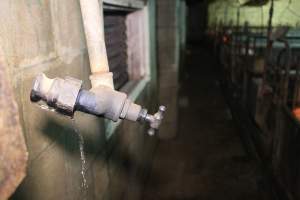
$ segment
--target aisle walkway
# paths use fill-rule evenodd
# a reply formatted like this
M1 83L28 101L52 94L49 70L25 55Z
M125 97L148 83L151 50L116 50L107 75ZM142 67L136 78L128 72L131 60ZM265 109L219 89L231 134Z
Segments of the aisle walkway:
M259 179L255 162L249 159L246 155L242 147L238 130L235 125L224 99L213 68L214 60L205 50L193 49L187 57L185 79L182 84L181 88L179 104L179 133L176 139L169 141L161 141L158 146L154 160L153 167L145 192L143 200L255 200L260 200L260 196L259 187L257 183Z

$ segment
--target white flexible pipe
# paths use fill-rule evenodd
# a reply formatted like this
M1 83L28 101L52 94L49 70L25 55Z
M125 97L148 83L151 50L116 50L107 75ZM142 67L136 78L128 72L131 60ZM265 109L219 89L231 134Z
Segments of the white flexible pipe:
M100 85L104 85L114 89L112 75L109 71L109 67L108 62L104 37L104 33L103 10L103 4L102 0L80 0L80 4L83 22L86 41L89 55L90 67L92 74L90 77L92 83L92 87L94 88Z

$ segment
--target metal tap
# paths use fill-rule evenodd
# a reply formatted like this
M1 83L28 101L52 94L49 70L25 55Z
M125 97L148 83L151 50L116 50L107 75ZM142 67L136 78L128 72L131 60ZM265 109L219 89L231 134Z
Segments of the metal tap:
M140 111L140 116L139 121L145 121L149 123L150 127L150 130L149 128L148 133L150 136L154 135L156 130L158 130L162 122L164 115L165 110L166 112L166 107L164 106L160 106L158 112L153 115L149 114L147 114L147 110L146 109L142 109L141 113Z
M147 131L149 135L154 135L156 130L158 130L162 122L164 111L165 113L166 107L164 106L160 106L158 112L152 115L148 113L147 109L143 109L140 105L136 104L129 99L128 99L126 94L112 89L105 86L101 86L87 90L82 89L82 81L71 77L67 77L64 79L59 78L51 79L47 78L44 74L39 74L35 80L31 91L30 98L32 102L44 101L49 107L54 109L58 112L66 115L73 116L75 111L81 111L86 113L104 117L113 121L116 121L120 119L126 119L132 121L147 122L151 128Z

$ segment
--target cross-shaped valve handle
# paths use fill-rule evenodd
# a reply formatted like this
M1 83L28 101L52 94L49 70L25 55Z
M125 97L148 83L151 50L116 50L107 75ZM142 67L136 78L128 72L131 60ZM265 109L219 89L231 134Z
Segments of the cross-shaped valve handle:
M154 135L156 130L158 130L162 122L164 115L165 110L166 112L166 107L164 106L160 106L158 112L153 115L147 114L146 113L145 120L145 121L149 122L150 128L148 131L148 134L152 136Z

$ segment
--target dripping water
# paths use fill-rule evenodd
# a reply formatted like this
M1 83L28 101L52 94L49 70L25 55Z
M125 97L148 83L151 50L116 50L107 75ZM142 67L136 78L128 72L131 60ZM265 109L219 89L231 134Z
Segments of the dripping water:
M81 166L81 190L83 198L81 199L85 200L87 196L87 192L88 186L86 178L86 173L87 169L86 164L86 159L84 149L84 139L81 133L77 130L76 123L74 118L72 118L73 128L76 133L78 136L79 148L80 152Z
M48 106L49 105L44 104L40 103L42 104L35 104L37 105L43 110L50 111L51 112L55 112L55 109Z
M75 131L78 137L78 142L80 154L81 164L81 173L80 171L81 177L81 193L82 195L80 199L82 200L86 200L87 198L87 194L88 186L86 178L86 173L87 169L86 164L86 158L84 150L84 139L82 135L78 130L76 124L75 119L71 117L73 130ZM62 116L70 118L70 116L64 115L56 111L55 109L40 101L36 105L42 109L43 110L49 111L51 112L55 112L62 115Z

